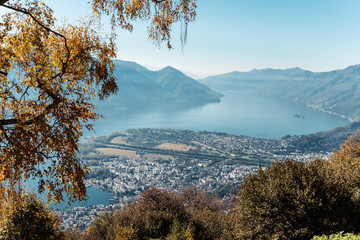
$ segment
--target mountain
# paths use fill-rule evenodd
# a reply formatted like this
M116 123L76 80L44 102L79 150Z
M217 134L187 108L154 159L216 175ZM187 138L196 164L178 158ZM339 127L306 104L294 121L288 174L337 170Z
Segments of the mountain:
M199 81L205 84L218 91L225 92L230 91L241 92L248 91L252 92L274 81L280 81L297 80L301 79L306 76L311 72L297 68L285 69L287 70L274 69L268 68L270 69L263 69L261 70L255 69L249 72L240 72L236 71L220 75L212 76L203 79L199 79Z
M234 72L226 74L209 77L199 81L220 92L232 91L243 92L245 91L259 94L303 103L314 108L348 118L355 121L360 120L360 65L354 65L345 69L318 73L308 71L298 68L284 69L286 70L273 69L255 70L248 72Z
M353 122L343 127L339 127L331 130L319 132L313 134L296 136L292 136L288 135L283 137L279 140L273 140L276 141L284 141L288 142L287 146L287 150L291 152L292 151L294 152L299 151L304 153L309 152L330 152L334 150L339 150L341 145L349 136L353 136L356 133L360 131L360 122Z
M116 95L114 95L104 102L97 104L97 107L103 111L122 112L132 112L152 110L173 110L184 109L201 106L213 102L219 102L222 95L212 90L208 87L187 76L181 72L171 67L166 67L158 71L152 71L134 62L114 60L115 69L114 70L114 75L117 79L119 90Z

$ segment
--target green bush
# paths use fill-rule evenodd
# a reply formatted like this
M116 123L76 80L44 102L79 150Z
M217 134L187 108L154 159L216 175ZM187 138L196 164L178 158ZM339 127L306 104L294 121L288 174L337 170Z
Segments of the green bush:
M311 239L312 240L360 240L360 235L356 235L348 233L344 234L342 233L344 232L339 232L341 233L331 235L329 236L324 235L320 236L316 236Z
M260 169L258 173L248 176L245 181L241 186L239 197L238 205L232 217L233 221L233 227L231 231L234 239L309 239L313 236L317 235L334 233L344 230L348 232L354 232L359 231L360 226L357 219L359 214L359 205L357 201L353 201L351 189L341 184L338 184L328 167L328 162L319 160L308 163L299 162L290 160L276 161L264 171Z

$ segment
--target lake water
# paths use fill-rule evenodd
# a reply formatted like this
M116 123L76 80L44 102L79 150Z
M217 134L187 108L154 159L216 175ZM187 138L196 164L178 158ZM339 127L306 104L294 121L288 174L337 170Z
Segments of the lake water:
M87 190L88 199L86 201L82 202L76 202L71 204L71 208L75 207L86 206L98 205L102 204L106 206L107 205L109 204L109 200L113 198L113 195L108 192L92 187L88 187ZM63 209L68 208L67 203L67 199L64 199L66 200L56 205L52 203L51 207L59 209Z
M166 128L215 131L260 138L275 139L280 138L285 135L299 135L308 134L331 129L348 124L349 120L337 116L322 112L309 108L304 104L279 100L268 97L264 97L245 93L239 94L228 94L222 98L221 102L206 105L200 108L195 108L185 111L163 112L151 112L140 114L135 114L128 116L124 116L122 111L103 112L102 115L106 118L95 121L95 132L86 132L84 136L98 136L111 134L112 132L135 128ZM293 116L299 113L304 119Z
M162 112L151 112L126 116L120 111L114 110L110 112L102 112L105 118L95 122L95 132L86 132L84 136L98 136L110 134L114 132L134 128L166 128L215 131L261 138L276 139L288 134L295 135L309 134L321 131L328 130L341 126L347 125L349 120L333 115L315 110L307 107L303 104L273 99L271 98L243 93L241 94L228 94L222 98L220 103L209 104L200 108L196 108L184 111ZM88 188L88 194L89 198L85 205L103 204L107 205L112 195L99 189L92 188ZM305 117L303 118L294 117L295 113ZM57 207L62 208L67 205L65 203ZM79 202L71 206L80 206Z

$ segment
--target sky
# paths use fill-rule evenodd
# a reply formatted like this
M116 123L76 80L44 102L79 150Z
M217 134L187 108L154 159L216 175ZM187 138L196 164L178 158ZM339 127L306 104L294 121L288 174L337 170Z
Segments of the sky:
M169 65L185 72L194 74L200 77L236 71L249 71L253 69L273 68L282 69L296 67L318 72L345 68L351 65L360 64L360 0L198 0L197 18L195 22L189 24L188 30L189 36L185 48L181 50L180 39L180 25L174 26L172 42L174 49L169 51L164 43L160 49L147 38L145 23L135 23L135 30L131 33L118 29L118 50L117 59L133 61L153 69L161 68ZM88 0L44 0L47 4L51 6L59 19L66 18L73 20L89 12Z

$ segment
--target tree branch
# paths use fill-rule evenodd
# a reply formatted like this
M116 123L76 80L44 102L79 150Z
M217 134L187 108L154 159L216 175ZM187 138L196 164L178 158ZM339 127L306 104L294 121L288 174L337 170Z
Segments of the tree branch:
M51 105L46 106L45 110L39 115L25 122L20 121L20 120L15 118L11 119L0 119L0 129L5 126L17 124L22 123L20 124L26 125L30 125L34 123L36 121L42 118L47 115L49 111L61 102L57 101L55 101L50 104Z
M0 0L0 5L4 5L5 3L9 1L10 0Z
M52 92L38 79L37 78L38 88L39 88L43 90L53 101L52 103L45 107L44 111L39 115L25 122L20 121L20 120L15 118L11 119L0 119L0 127L21 123L25 125L30 125L34 123L36 121L42 118L52 109L61 102L61 96ZM25 95L26 91L27 93L28 87L24 93Z
M1 128L2 126L13 125L19 122L19 120L15 119L2 119L1 118L0 123Z
M18 12L28 15L39 25L43 28L57 36L63 38L64 40L65 46L67 53L67 57L65 63L63 63L63 69L65 69L66 68L70 58L71 53L67 44L67 38L63 35L57 32L46 26L41 22L31 13L26 9L22 8L21 9L13 7L8 5L5 5L3 4L9 0L0 0L0 5L4 7L12 10ZM2 5L1 2L4 2Z
M7 72L1 71L0 70L0 74L5 75L3 76L7 76L9 74Z

